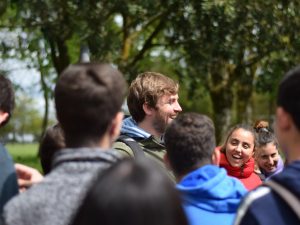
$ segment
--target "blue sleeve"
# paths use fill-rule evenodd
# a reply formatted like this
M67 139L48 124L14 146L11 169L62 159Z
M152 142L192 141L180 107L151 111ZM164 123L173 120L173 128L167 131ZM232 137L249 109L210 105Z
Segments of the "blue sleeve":
M0 212L2 215L3 208L6 203L7 202L20 191L18 191L17 177L13 161L11 157L8 153L7 151L1 143L0 146Z

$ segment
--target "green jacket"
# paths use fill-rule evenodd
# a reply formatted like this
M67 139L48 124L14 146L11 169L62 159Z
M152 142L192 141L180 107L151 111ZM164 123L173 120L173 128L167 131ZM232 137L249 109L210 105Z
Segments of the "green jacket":
M165 167L164 160L164 156L166 152L165 146L161 143L159 139L151 135L149 138L143 139L138 139L136 140L143 150L145 154L145 157L147 157L154 160L160 165L161 165L168 174L173 181L175 181L175 179L173 173ZM119 141L117 141L113 144L113 148L117 150L124 156L127 157L134 157L133 151L132 151L130 147L123 142Z

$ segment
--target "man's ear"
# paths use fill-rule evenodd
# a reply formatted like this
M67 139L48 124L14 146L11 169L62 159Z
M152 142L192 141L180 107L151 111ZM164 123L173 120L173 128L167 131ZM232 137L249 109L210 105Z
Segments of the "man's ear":
M292 119L288 113L281 107L277 107L276 112L276 125L279 129L284 130L289 130L291 127L293 122Z
M166 152L163 158L164 162L165 165L168 170L172 170L170 163L170 161L167 153Z
M124 117L124 113L122 112L118 112L112 121L110 128L109 133L113 141L114 140L120 135L120 133L121 128L123 117Z
M221 157L220 153L221 154L219 149L215 148L212 155L212 164L215 165L219 166L220 162L220 157Z
M9 118L9 113L5 112L4 112L0 110L0 125L4 122Z
M148 103L144 103L143 105L143 109L146 115L148 115L148 116L153 114L154 109L152 108L154 107L149 106L149 104Z

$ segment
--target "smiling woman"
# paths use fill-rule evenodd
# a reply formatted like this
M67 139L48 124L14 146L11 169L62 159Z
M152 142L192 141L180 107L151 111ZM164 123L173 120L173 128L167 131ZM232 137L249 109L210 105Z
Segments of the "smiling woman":
M249 191L260 185L261 181L259 177L254 173L254 169L255 163L253 158L256 141L256 137L254 129L250 126L242 124L238 124L230 130L228 134L225 142L223 146L219 148L221 152L220 166L227 170L228 175L238 178L244 185Z
M277 139L273 133L267 129L261 129L259 130L258 131L258 143L256 148L255 157L256 163L259 169L260 174L259 175L262 180L268 179L272 176L282 171L284 166L283 160L282 160L278 150L279 145Z

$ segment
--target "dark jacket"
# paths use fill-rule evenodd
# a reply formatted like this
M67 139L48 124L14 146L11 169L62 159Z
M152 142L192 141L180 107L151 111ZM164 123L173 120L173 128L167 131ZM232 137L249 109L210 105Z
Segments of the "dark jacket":
M157 138L138 127L137 123L131 117L127 117L123 122L121 130L121 135L124 135L134 139L140 146L143 150L146 158L152 159L158 163L165 170L169 176L173 181L175 180L174 176L172 172L165 168L164 159L164 155L166 154L166 150L163 142ZM133 157L133 152L131 148L123 142L117 141L113 144L113 148L120 152L124 156L129 157Z
M46 176L42 182L33 186L25 192L12 199L4 208L5 225L68 225L72 219L83 200L93 181L99 172L101 172L109 167L119 159L118 155L115 151L111 150L81 148L76 149L66 149L58 152L55 156L53 164L53 168L50 173Z
M259 187L253 191L248 194L239 208L237 217L235 223L237 225L239 224L244 225L265 225L274 224L278 225L291 224L298 224L300 222L295 214L292 209L288 206L286 202L269 188L267 187ZM272 177L270 180L273 180L291 191L300 200L300 161L295 161L289 165L280 173Z
M11 157L8 153L4 146L0 143L0 214L2 214L3 208L6 203L14 196L19 193L18 189L17 178L15 169L13 161Z

